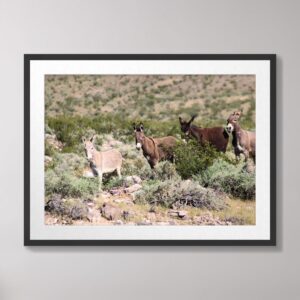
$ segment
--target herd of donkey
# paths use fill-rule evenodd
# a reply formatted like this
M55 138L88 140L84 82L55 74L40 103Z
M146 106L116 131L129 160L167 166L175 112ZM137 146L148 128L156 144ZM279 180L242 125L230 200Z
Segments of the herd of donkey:
M179 121L181 130L187 138L195 138L199 143L199 147L207 143L216 148L217 151L226 152L229 140L230 134L232 135L232 143L235 155L237 159L243 154L246 161L251 157L255 164L255 157L256 137L255 132L243 130L238 122L243 112L239 111L235 111L228 117L226 127L201 128L191 124L197 116L195 114L188 122L179 117ZM175 161L174 152L174 148L178 141L175 137L171 136L153 138L145 135L143 124L137 125L134 124L133 127L135 135L136 147L138 150L142 150L144 156L153 170L159 161L167 160L173 162ZM94 145L95 136L89 139L83 138L84 147L86 156L94 175L99 177L99 188L101 191L102 179L103 174L116 171L120 179L121 177L121 170L123 158L120 152L115 149L104 151L97 151Z

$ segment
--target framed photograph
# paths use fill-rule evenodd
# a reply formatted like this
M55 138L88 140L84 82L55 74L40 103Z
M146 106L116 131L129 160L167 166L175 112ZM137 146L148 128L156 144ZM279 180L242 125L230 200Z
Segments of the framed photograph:
M276 245L276 54L192 55L67 55L25 54L24 59L24 141L25 146L24 201L24 241L25 245L262 245Z

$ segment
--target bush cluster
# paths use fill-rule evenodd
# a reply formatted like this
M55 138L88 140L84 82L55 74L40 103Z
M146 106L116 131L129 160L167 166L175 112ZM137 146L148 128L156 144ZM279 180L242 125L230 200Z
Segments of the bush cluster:
M167 207L181 206L188 205L201 208L205 208L209 209L220 210L226 207L225 197L224 194L216 192L210 189L206 189L196 182L191 180L175 180L169 180L163 181L156 180L147 182L143 187L143 189L136 194L136 202L145 203L145 202L149 203L153 205L161 205Z
M244 199L255 199L255 172L248 172L246 163L242 162L241 161L238 165L234 165L222 159L218 159L210 166L199 174L193 177L202 185L210 187L217 190L225 192L237 197Z
M176 169L177 171L183 179L191 178L193 175L200 174L204 170L213 164L215 159L223 155L213 147L207 144L207 145L200 146L198 142L194 140L190 140L186 143L182 142L178 142L177 146L175 148L175 155Z
M88 207L86 202L81 200L82 199L62 199L61 195L57 194L52 194L45 207L46 210L60 216L64 217L68 217L75 220L76 219L82 219L87 217L88 213Z
M94 194L98 191L99 183L97 178L86 178L82 177L82 171L86 163L85 159L75 154L63 153L57 153L54 158L54 160L51 168L48 168L45 173L45 191L46 195L59 194L63 197L87 197Z
M45 127L48 132L55 133L57 137L64 145L63 152L70 153L72 152L79 153L78 146L81 142L82 135L89 137L92 133L113 134L114 138L125 143L134 143L133 124L143 122L140 120L126 118L121 114L110 115L109 113L104 115L90 116L74 116L62 115L54 117L47 117ZM166 122L154 121L144 121L145 133L151 136L164 136L171 135L180 136L180 131L177 119L175 120Z

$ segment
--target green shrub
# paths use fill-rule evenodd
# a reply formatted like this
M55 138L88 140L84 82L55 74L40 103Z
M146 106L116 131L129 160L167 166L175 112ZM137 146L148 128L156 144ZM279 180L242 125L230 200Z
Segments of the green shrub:
M46 123L45 126L45 133L48 134L53 135L54 134L54 130L53 129L49 127L48 123Z
M255 199L255 193L256 189L255 184L255 172L251 173L247 172L246 167L247 169L246 163L241 162L237 165L233 165L227 162L222 159L217 159L213 164L196 176L194 177L201 185L210 187L217 190L225 192L237 197L244 199Z
M50 144L46 142L45 145L45 155L50 156L51 156L55 155L56 151L56 150L53 145Z
M213 164L214 160L223 155L218 152L215 148L207 144L208 145L201 146L196 140L190 140L186 143L180 141L175 148L175 155L176 169L177 171L183 179L191 178L193 175L200 174L204 170Z
M203 187L196 182L189 180L182 181L180 180L175 181L173 180L160 181L158 180L153 180L144 185L142 190L138 191L136 194L136 203L148 203L152 205L161 205L167 207L181 206L188 205L196 207L216 210L220 210L226 207L225 196L221 193L216 192L210 189L207 189Z
M82 172L84 168L88 165L87 161L84 156L80 156L76 154L72 153L56 153L56 154L53 159L54 169L55 167L55 172L61 174L65 172L72 172L78 176L82 175Z
M67 153L57 153L54 157L52 167L51 169L47 169L45 173L45 191L46 195L56 194L60 194L64 197L86 197L94 194L98 191L99 185L98 178L86 178L82 177L82 172L86 164L86 160L82 157L75 154Z
M93 134L109 134L113 133L113 136L117 139L122 139L125 141L133 141L133 137L132 122L126 119L122 116L114 115L116 116L107 115L87 116L83 117L79 116L70 116L62 115L55 117L48 117L46 122L54 131L59 141L63 142L65 146L62 151L68 153L74 152L79 153L78 145L82 144L81 138L84 136L88 137Z
M146 175L151 171L150 167L147 162L144 158L140 156L134 159L126 158L123 162L121 172L123 177L124 176L136 175L140 176L142 173L143 177L144 180L145 178L144 174L145 175Z
M79 178L68 172L61 173L57 173L51 169L45 172L45 189L46 195L59 194L63 197L86 197L90 196L94 194L98 191L99 183L98 178Z
M153 179L155 179L163 181L171 179L176 180L180 179L180 177L177 172L176 169L175 164L172 163L168 161L163 161L158 163L154 170L149 169L152 171L151 177L152 175Z
M104 189L108 189L106 190L112 189L118 187L120 187L124 185L124 178L119 178L113 174L114 175L107 177L109 178L103 178L103 185Z

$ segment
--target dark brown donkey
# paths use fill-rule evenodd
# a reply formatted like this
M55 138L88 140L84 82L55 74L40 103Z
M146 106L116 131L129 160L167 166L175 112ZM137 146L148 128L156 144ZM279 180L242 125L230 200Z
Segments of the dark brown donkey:
M163 137L159 138L154 138L145 136L143 124L139 126L134 125L134 129L136 142L136 147L138 150L142 149L144 157L145 157L152 168L156 166L159 161L164 160L168 160L172 162L174 161L174 154L173 149L177 142L176 138L172 136Z
M202 145L208 143L213 146L219 151L224 152L226 152L227 147L229 139L229 135L223 127L202 128L190 124L193 122L197 115L193 115L189 122L183 120L180 116L179 118L180 126L181 126L181 130L185 135L189 137L193 137Z
M232 146L233 144L235 154L237 158L239 157L241 153L244 154L246 162L250 155L253 159L255 163L256 147L256 136L255 132L247 131L248 130L243 130L239 124L239 120L242 113L241 111L237 111L237 112L232 113L227 120L227 125L226 130L227 128L228 133L232 133L233 138L232 141Z

